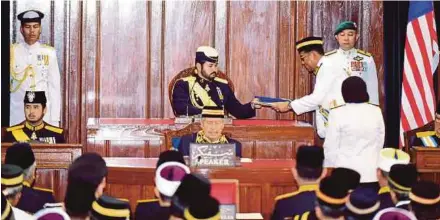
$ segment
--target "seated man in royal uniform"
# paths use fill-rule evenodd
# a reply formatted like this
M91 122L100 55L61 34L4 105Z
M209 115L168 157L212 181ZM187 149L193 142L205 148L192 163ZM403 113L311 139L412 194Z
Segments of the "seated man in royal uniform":
M200 123L202 128L199 132L188 135L182 136L179 145L178 149L184 156L188 156L190 148L190 143L207 144L235 144L236 150L236 156L241 158L241 143L233 139L227 137L222 133L224 128L224 110L220 107L210 107L204 106L202 113L202 118Z
M48 124L42 120L47 111L47 105L46 107L47 100L44 91L26 91L24 99L24 105L25 121L19 124L10 127L6 129L6 133L3 142L39 142L51 144L61 143L65 143L64 134L64 129Z
M435 147L439 147L440 131L440 101L437 106L437 109L435 114L434 129L433 131L425 131L417 132L416 135L417 137L411 145L412 146L416 146Z
M196 61L196 67L192 75L190 76L179 79L175 84L172 91L172 106L176 114L182 116L191 116L200 114L204 106L217 106L223 108L236 118L243 119L255 117L256 114L255 109L261 106L254 104L257 100L256 99L244 105L239 102L228 84L227 80L217 77L218 69L218 53L214 48L206 46L202 46L197 49L195 63Z

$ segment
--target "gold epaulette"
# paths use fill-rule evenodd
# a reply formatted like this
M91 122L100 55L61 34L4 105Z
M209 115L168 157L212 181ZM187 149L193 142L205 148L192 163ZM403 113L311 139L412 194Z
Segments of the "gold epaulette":
M357 52L360 54L367 56L367 57L371 57L371 53L369 53L359 49L357 49Z
M287 198L292 197L300 193L300 191L297 191L293 192L280 195L275 198L275 202L276 201Z
M347 104L340 104L342 105L335 106L330 108L330 110L332 110L338 108L342 106L345 106Z
M54 49L56 49L52 46L47 44L41 44L43 48Z
M226 79L218 78L220 77L215 77L214 80L215 81L225 84L228 84L228 81Z
M389 193L390 192L390 188L387 186L383 186L385 187L381 187L378 193L380 196L380 194Z
M49 125L46 125L45 128L50 131L52 131L56 133L61 134L63 131L63 129L61 128Z
M422 132L417 132L416 135L418 138L424 137L431 136L435 135L437 133L434 131L424 131Z
M137 203L145 203L156 202L160 200L158 199L145 199L143 200L137 200Z
M10 127L5 130L9 132L10 131L12 131L24 128L24 125L17 125Z
M335 50L330 51L326 53L325 52L325 56L328 56L336 53L337 52L336 48Z
M33 189L41 191L53 193L53 190L51 189L37 187L33 187Z

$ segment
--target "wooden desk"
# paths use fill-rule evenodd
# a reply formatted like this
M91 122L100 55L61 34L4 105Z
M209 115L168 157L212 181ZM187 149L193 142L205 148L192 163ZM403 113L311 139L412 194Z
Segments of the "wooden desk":
M158 157L161 152L167 149L171 146L170 140L167 140L167 132L181 130L188 126L190 131L195 132L201 129L198 123L189 124L174 124L174 119L146 119L102 118L97 120L96 124L89 126L87 132L88 134L86 152L96 152L105 157L140 157L145 158ZM231 134L231 137L241 142L243 146L242 153L243 157L259 159L291 159L295 157L297 147L301 145L310 145L314 143L314 139L315 133L314 129L310 124L298 121L288 120L233 120L232 124L225 126L224 132Z
M200 173L208 178L215 179L236 179L239 181L240 211L244 213L251 212L257 212L262 213L265 218L268 218L274 206L274 198L278 195L296 190L297 186L292 174L293 160L255 160L251 163L242 163L242 166L233 168L192 169L192 172ZM154 198L154 176L156 159L134 158L105 158L109 171L107 183L106 193L116 197L129 199L133 209L137 200Z
M51 189L54 191L55 199L58 201L63 201L66 189L67 177L67 170L70 164L78 157L82 154L82 146L78 144L30 144L34 152L37 164L37 176L35 186ZM3 164L7 148L9 148L13 143L1 143L1 159Z
M440 148L418 147L412 147L410 150L411 162L415 164L420 175L421 179L433 181L440 185Z

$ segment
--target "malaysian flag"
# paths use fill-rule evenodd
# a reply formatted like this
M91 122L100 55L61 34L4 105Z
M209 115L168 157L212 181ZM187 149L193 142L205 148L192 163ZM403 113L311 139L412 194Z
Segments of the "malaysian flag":
M439 53L433 4L431 1L411 1L409 4L409 10L407 30L405 45L404 66L402 88L400 132L400 144L404 143L403 138L403 132L420 127L434 120L435 104L435 100L433 76L439 62L438 57Z

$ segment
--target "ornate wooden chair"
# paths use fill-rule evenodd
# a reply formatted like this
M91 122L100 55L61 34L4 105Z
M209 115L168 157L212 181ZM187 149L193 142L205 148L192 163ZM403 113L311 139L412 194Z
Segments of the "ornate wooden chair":
M405 144L404 149L406 152L409 152L409 150L416 139L416 133L424 131L433 131L434 129L434 121L433 121L421 127L405 132L404 133L404 140Z
M236 179L210 179L211 185L211 196L217 199L221 205L222 204L226 205L229 204L234 204L236 207L236 212L239 212L239 181Z
M172 92L174 87L177 81L180 79L194 74L195 67L191 67L181 71L175 76L173 78L170 82L168 86L168 90L169 100L173 110L174 115L177 116L175 111L174 110ZM226 74L221 71L218 71L217 76L218 77L227 80L230 87L233 92L234 92L234 86L232 82Z

